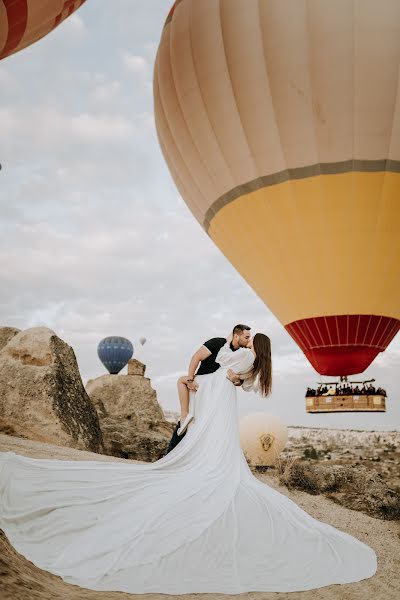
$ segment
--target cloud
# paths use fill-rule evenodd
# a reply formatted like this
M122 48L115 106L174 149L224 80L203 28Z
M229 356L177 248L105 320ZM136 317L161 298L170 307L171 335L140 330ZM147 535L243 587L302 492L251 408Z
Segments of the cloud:
M60 29L63 25L63 34L69 37L80 38L87 33L87 29L85 24L82 18L79 13L74 13L60 25Z
M121 91L121 86L120 82L116 81L110 81L112 82L97 85L93 92L93 97L96 102L108 104L114 100Z
M308 362L304 354L297 351L295 351L288 354L278 354L273 357L273 368L274 374L279 375L286 375L290 372L291 376L298 374L303 374L307 370L308 366Z
M86 113L68 114L53 107L41 107L37 108L28 108L24 111L18 111L11 109L0 110L0 125L5 133L12 136L23 135L36 141L40 144L92 143L99 142L111 142L130 139L134 132L133 124L119 114L100 114L94 115Z
M15 134L20 128L19 119L18 121L18 116L14 110L7 108L0 108L0 131L2 132L2 136L7 136L11 134Z
M5 67L0 67L0 88L3 96L11 92L15 92L18 86L16 81L8 71Z
M149 70L149 66L147 60L143 56L133 55L125 51L122 55L123 64L128 70L136 74L147 74Z

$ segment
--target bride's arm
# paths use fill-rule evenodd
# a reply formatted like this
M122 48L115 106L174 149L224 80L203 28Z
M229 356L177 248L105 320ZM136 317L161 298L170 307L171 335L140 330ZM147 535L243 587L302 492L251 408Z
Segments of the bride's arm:
M224 346L221 347L215 359L215 363L216 362L222 366L231 366L233 352L230 348L230 343L226 342Z
M230 347L230 342L227 341L224 346L222 346L217 355L215 361L223 367L230 367L234 370L235 365L237 365L243 357L240 353L243 349L239 349L233 352Z
M246 370L241 372L239 376L240 378L240 384L243 390L248 391L253 391L254 377L253 375L254 369L253 370L254 357L249 354L247 363L248 361L249 368Z
M242 385L242 389L247 392L254 392L256 391L255 382L254 382L252 377L251 377L244 380Z
M254 357L250 349L244 348L240 348L233 352L230 347L230 344L227 342L219 351L217 357L216 355L215 361L223 367L230 367L236 374L235 367L240 369L240 371L247 371L251 366L254 360ZM246 360L244 360L244 355L246 356Z
M244 380L242 384L242 389L247 392L251 392L258 393L259 389L258 382L259 375L258 374L255 378L254 375L254 369L252 368L240 375L241 379Z
M240 374L240 378L243 380L247 380L252 378L253 374L253 369L251 369L245 372Z

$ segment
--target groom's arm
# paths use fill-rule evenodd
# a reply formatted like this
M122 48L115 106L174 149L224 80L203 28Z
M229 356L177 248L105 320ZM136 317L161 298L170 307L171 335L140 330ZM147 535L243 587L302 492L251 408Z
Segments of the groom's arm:
M228 379L236 386L240 386L242 385L244 380L240 378L240 376L230 369L228 369L227 376Z
M204 360L211 355L211 351L203 345L195 352L191 358L188 370L188 378L193 379L196 371L200 362Z

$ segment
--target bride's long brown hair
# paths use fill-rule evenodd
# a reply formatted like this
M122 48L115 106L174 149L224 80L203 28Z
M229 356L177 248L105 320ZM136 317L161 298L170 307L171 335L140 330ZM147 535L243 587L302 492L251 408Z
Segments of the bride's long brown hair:
M271 346L270 338L264 334L260 333L256 333L253 339L253 346L256 356L253 366L253 377L254 381L258 374L259 376L259 385L261 394L266 397L271 394L272 388L272 369Z

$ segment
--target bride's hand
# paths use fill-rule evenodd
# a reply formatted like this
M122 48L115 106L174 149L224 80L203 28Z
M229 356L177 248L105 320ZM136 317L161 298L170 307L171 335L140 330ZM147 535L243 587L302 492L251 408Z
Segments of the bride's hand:
M228 343L231 343L233 339L233 334L232 331L226 339Z

